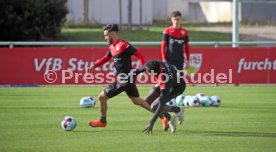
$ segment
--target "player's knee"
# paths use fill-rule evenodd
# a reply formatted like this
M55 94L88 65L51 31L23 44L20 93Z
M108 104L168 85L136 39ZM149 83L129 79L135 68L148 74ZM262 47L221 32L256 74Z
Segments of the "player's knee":
M132 103L135 105L140 105L140 103L134 102Z
M99 95L98 96L98 100L101 101L103 100L103 98L101 94Z
M132 100L132 103L135 105L140 105L140 102L136 100Z
M103 93L100 93L98 96L98 100L101 101L103 101L107 100L107 96Z
M135 105L141 105L140 101L141 102L138 98L131 98L132 103Z
M157 109L157 105L153 104L151 104L151 110L154 111Z
M147 102L149 105L151 103L150 96L149 98L148 96L144 98L145 102Z

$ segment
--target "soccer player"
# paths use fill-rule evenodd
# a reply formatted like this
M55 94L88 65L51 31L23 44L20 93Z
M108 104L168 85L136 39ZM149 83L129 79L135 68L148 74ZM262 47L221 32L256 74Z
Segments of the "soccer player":
M136 69L135 71L131 72L130 76L134 76L140 73L145 71L154 76L158 83L157 88L156 86L150 91L149 95L149 99L153 101L151 105L151 109L155 112L153 117L150 121L150 123L144 130L147 134L151 134L155 122L160 114L165 114L169 112L174 112L177 114L172 116L168 115L164 115L169 121L169 125L171 129L171 132L174 133L176 129L175 121L176 117L178 117L178 121L180 125L183 123L184 119L183 113L184 111L184 107L172 107L165 104L170 101L172 99L183 93L186 87L186 84L183 78L184 77L178 77L178 72L175 66L169 64L164 62L151 60L153 61L151 61L147 62L144 66L141 67Z
M176 11L172 12L171 17L172 26L169 27L164 30L163 33L161 47L161 53L162 61L166 62L173 65L179 70L183 70L184 61L184 57L183 52L184 51L186 55L186 61L185 59L186 67L184 68L189 68L190 53L189 38L189 34L187 30L183 27L180 25L181 19L181 14L179 11Z
M118 35L118 24L108 24L103 28L104 32L104 38L109 44L109 49L106 55L104 56L93 65L87 69L87 72L90 72L97 67L102 65L107 62L112 58L113 60L117 75L124 74L128 74L132 68L131 57L133 55L137 57L139 61L141 66L144 64L144 58L142 54L136 49L132 45L125 41L120 39ZM106 115L107 109L107 100L121 93L121 92L125 92L134 104L142 107L152 112L149 104L139 97L139 93L136 86L134 82L132 83L128 83L125 85L121 85L121 82L116 81L111 84L101 92L98 96L100 102L99 107L101 115L100 120L90 121L89 124L92 127L106 127L107 123Z

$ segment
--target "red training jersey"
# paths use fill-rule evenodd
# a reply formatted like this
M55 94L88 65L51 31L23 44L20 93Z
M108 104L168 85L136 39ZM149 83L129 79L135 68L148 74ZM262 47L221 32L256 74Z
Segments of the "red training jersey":
M120 39L119 38L115 44L111 44L109 45L109 49L105 56L96 62L94 66L97 67L102 65L107 62L112 58L113 60L115 69L117 74L122 73L129 73L132 68L131 56L133 55L137 57L140 63L140 65L143 65L145 61L144 62L144 58L142 54L130 44L127 42Z
M184 28L183 27L177 28L173 28L172 26L167 28L166 28L163 33L162 39L161 52L162 60L168 62L168 63L176 66L178 70L183 68L184 61L184 57L183 52L185 49L186 58L189 62L190 56L189 36L189 35L188 31Z

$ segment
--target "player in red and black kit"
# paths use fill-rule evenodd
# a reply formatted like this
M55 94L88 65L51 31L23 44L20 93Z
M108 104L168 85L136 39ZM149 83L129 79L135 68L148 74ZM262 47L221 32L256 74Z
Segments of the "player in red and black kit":
M131 57L133 55L137 57L139 61L141 66L144 64L144 59L143 55L130 44L126 41L122 40L118 37L118 24L108 24L103 28L104 32L104 36L105 40L109 43L109 49L106 55L104 56L93 65L87 69L87 72L91 72L95 68L102 65L107 62L112 58L114 63L114 66L116 70L116 74L119 75L123 73L127 75L132 68ZM138 105L150 111L150 107L149 104L139 97L139 93L135 84L136 83L129 83L123 87L117 80L112 84L111 84L106 88L99 94L98 98L100 102L100 107L99 105L101 116L99 120L91 121L89 123L90 126L95 127L106 127L107 122L106 118L107 106L107 100L125 91L128 96L132 101L136 105Z
M183 27L180 24L181 18L181 14L179 11L176 11L172 12L171 17L172 26L169 27L164 30L162 38L161 51L162 61L166 62L175 66L179 70L183 70L184 60L183 50L185 50L186 58L185 62L186 64L186 68L190 67L189 66L190 53L189 38L189 34L187 30Z
M183 123L184 119L183 113L184 111L184 107L174 107L166 105L166 103L170 101L172 99L183 93L186 87L186 84L183 78L184 77L178 77L178 72L175 66L169 64L164 62L151 60L143 66L131 72L130 75L131 77L135 76L140 73L146 71L150 74L154 76L158 83L157 86L159 87L153 87L153 89L149 92L148 99L150 99L152 104L151 105L151 109L155 112L153 117L150 121L150 123L144 130L147 134L151 134L154 124L158 117L162 114L169 120L169 125L171 129L171 132L175 133L176 127L175 122L175 118L178 117L179 122L180 126ZM165 114L168 114L168 112L174 112L177 114L172 116Z
M131 57L133 55L137 57L139 61L141 66L144 64L144 58L142 54L130 44L128 42L121 40L118 36L118 24L108 24L103 28L104 32L104 36L105 40L109 43L109 50L105 56L104 56L93 65L87 69L87 72L91 72L95 68L102 65L107 62L112 58L115 66L117 76L121 74L125 74L127 76L132 68ZM99 120L91 121L89 123L90 126L95 127L106 127L107 122L106 118L107 106L107 100L121 93L121 92L125 92L134 104L142 107L152 112L149 104L139 97L139 93L136 86L134 82L132 83L128 83L123 86L120 82L116 81L112 84L111 84L101 92L98 96L100 103L100 107L99 105L101 116Z

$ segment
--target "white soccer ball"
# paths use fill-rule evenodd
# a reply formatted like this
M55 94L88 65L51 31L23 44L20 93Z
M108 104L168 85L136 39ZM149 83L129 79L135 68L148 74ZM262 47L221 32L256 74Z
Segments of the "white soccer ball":
M71 131L75 129L77 125L77 122L75 118L74 120L74 118L70 116L66 116L62 121L61 123L61 127L66 131Z
M174 98L172 99L168 102L166 103L167 105L175 107L176 105L176 99Z
M200 104L203 106L210 106L211 105L211 101L209 97L208 96L204 96L200 98L199 97Z
M191 99L191 96L185 96L184 102L184 106L190 106L189 103Z
M220 106L221 102L221 98L218 96L212 96L210 97L211 101L211 105L214 106Z
M96 105L96 101L92 98L94 97L88 96L86 97L84 97L80 99L80 106L83 108L87 108L94 107Z
M181 95L180 95L176 97L176 106L184 106L184 102L185 96Z
M200 101L198 97L196 96L191 96L189 102L189 106L194 106L192 107L199 106L200 105Z
M199 99L205 96L206 95L202 93L198 93L197 95L196 93L196 97Z

